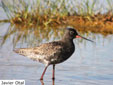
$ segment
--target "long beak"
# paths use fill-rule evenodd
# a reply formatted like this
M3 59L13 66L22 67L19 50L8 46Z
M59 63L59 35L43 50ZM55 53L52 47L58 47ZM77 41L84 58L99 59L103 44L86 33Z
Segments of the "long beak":
M77 35L76 38L82 38L89 41L94 43L95 42L91 40L84 37L80 35Z

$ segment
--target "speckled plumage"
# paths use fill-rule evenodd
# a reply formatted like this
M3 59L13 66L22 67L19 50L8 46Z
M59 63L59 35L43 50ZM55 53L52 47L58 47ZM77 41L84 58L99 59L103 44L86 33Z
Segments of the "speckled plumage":
M46 70L49 65L53 64L53 74L54 72L55 64L61 63L62 62L68 59L73 53L75 49L75 47L73 41L73 40L78 34L75 29L71 28L67 28L65 34L61 40L47 43L42 44L42 45L32 48L23 48L15 49L14 51L19 54L24 56L28 56L27 57L32 59L36 61L38 61L45 64L46 66L46 67L41 77L42 80L43 78L43 76ZM54 74L53 77L54 79Z
M34 48L25 48L15 49L15 52L21 55L26 56L29 58L34 59L32 60L38 61L45 64L46 65L55 64L60 63L64 61L69 58L74 51L74 45L71 41L70 45L72 46L68 47L66 43L61 40L60 41L56 41L48 43L46 43Z

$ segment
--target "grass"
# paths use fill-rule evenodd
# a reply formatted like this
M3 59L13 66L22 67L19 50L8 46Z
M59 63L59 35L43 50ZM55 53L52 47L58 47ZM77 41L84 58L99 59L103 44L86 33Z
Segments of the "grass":
M12 42L14 46L15 47L17 43L19 43L23 42L31 45L26 45L28 46L36 45L39 44L35 42L43 42L43 40L47 41L48 40L52 37L53 39L57 37L58 38L62 36L63 34L63 30L59 32L58 29L59 28L63 27L64 28L68 26L70 26L74 27L81 33L87 33L91 32L96 33L100 33L104 35L113 34L113 5L112 7L113 2L110 0L104 0L108 3L107 7L99 6L99 0L84 0L80 1L76 0L31 0L1 0L1 4L0 5L3 9L8 19L0 20L0 22L8 22L11 24L8 29L7 32L2 38L0 45L2 46L8 39L10 37L13 35L13 39ZM106 12L102 13L101 10L103 9L107 10Z
M108 4L108 9L110 12L111 10L113 14L113 1L111 0L106 0Z
M74 0L37 0L17 0L2 0L1 3L1 5L4 11L7 16L8 19L6 20L1 20L0 22L6 21L12 23L10 24L14 24L17 28L18 25L20 27L21 25L21 29L35 28L35 27L39 26L46 27L50 26L53 27L63 25L71 25L75 27L80 30L80 29L83 30L95 32L104 32L105 34L108 33L112 34L113 33L112 29L113 25L113 12L112 14L113 5L112 7L113 2L110 0L105 0L108 4L108 8L106 7L107 10L108 11L103 14L101 12L102 6L98 7L99 3L99 1L97 0L91 0L93 1L87 0L80 1Z

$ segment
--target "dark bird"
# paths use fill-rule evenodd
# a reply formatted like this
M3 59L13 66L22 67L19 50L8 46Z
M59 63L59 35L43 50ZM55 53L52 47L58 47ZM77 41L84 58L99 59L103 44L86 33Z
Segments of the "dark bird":
M40 61L38 62L45 64L46 67L45 68L41 76L40 80L43 80L43 77L45 73L47 68L49 65L53 65L53 70L52 79L56 78L55 77L54 74L55 76L55 65L63 62L69 58L73 53L75 51L75 47L73 41L74 38L82 38L87 40L93 42L93 41L83 37L79 35L75 29L73 28L66 28L66 31L62 39L58 41L55 41L47 43L42 44L39 46L32 48L25 48L15 49L14 51L19 54L24 56L28 56L27 57L36 61Z

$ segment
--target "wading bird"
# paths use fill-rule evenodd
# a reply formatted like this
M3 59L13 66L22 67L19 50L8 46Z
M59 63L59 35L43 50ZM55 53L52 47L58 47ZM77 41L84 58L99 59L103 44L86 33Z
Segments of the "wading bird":
M75 29L73 28L66 28L66 31L62 39L58 41L55 41L47 43L42 44L39 46L32 48L22 48L18 49L20 48L13 50L17 53L21 55L26 56L31 59L36 60L34 61L39 61L41 63L45 64L45 68L41 76L40 80L43 80L43 77L45 73L47 68L49 65L53 65L53 68L52 79L55 79L55 65L63 62L69 58L73 53L75 51L75 47L73 41L73 39L78 38L82 38L87 40L93 42L93 41L79 35Z

